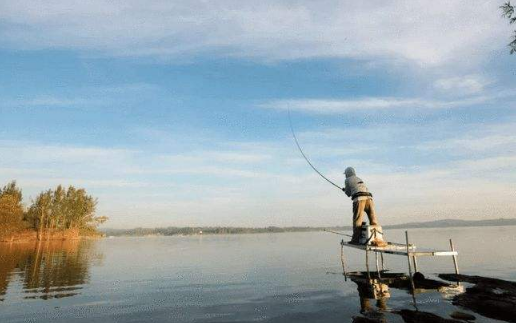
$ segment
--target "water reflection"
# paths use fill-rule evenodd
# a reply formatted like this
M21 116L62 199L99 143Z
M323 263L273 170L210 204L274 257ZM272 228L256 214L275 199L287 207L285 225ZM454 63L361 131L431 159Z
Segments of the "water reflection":
M371 301L374 300L376 301L376 307L380 310L384 311L387 310L387 300L390 296L389 286L377 279L366 279L362 280L354 279L353 280L357 285L357 289L359 293L361 309L360 313L364 313L372 311Z
M102 261L103 255L96 253L94 240L68 240L66 241L51 241L27 243L0 244L0 301L4 301L9 293L18 286L15 282L21 283L21 290L13 290L14 293L20 293L24 299L47 299L68 297L77 295L85 284L89 281L89 270L92 263Z
M384 312L392 312L402 315L403 319L408 322L412 322L412 318L417 317L424 316L430 319L429 322L439 317L434 314L419 311L417 304L420 303L416 296L423 293L438 291L444 299L449 298L460 293L465 292L463 286L425 278L421 275L419 278L414 280L415 290L412 289L409 277L404 274L398 273L389 273L383 272L381 277L378 277L376 273L355 272L349 274L350 279L357 285L360 301L360 313L366 317L377 322L387 322ZM401 311L392 309L388 307L388 301L391 296L390 288L404 290L408 293L413 295L413 306L416 311L405 310Z

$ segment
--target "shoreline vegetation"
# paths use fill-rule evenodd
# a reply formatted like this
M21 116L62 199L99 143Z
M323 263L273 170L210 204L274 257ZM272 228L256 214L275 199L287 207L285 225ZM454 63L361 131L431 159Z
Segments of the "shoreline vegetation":
M98 229L98 226L109 219L104 216L95 216L97 199L87 194L86 189L71 187L65 188L60 185L53 189L49 189L38 194L28 207L22 204L23 196L22 191L17 185L15 180L0 188L0 242L21 242L59 240L72 240L85 237L120 236L178 236L224 234L247 234L270 233L333 231L351 231L351 226L301 227L280 227L276 226L260 227L224 227L220 226L212 227L201 226L195 227L174 227L119 229ZM500 219L471 221L450 219L426 222L417 222L393 225L384 225L383 229L436 228L494 226L509 226L516 225L516 219Z
M27 207L22 204L23 196L22 191L17 185L15 180L0 189L0 242L20 242L78 239L82 237L98 237L103 234L97 230L99 225L105 222L109 218L95 216L97 200L88 194L85 189L70 186L66 188L60 185L53 189L49 189L38 194L36 198L31 200L31 204Z
M255 228L249 227L174 227L152 228L116 229L101 229L105 236L181 236L198 235L229 234L247 234L270 233L305 232L321 232L326 230L333 231L351 231L351 226L315 227L284 227L271 226L267 227L259 227ZM484 220L456 220L452 219L424 222L417 222L393 225L386 225L382 227L385 229L399 229L422 228L440 228L463 227L500 226L511 226L516 225L516 219L502 219Z

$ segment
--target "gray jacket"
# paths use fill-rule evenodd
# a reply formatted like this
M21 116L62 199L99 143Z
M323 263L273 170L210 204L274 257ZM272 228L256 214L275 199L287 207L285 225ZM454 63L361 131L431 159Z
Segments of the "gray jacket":
M362 193L367 193L369 192L367 187L363 181L358 177L356 175L355 171L352 167L348 167L345 171L346 178L345 181L345 186L344 191L346 195L352 198L355 198L357 194L358 195L369 195L367 194L359 194Z

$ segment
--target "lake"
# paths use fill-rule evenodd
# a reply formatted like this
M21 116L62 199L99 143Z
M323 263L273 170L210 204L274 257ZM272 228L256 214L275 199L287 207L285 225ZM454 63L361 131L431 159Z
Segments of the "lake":
M126 237L60 242L43 242L38 248L36 244L5 244L0 247L0 322L256 322L351 322L351 318L362 313L376 313L389 322L403 322L400 316L391 312L400 309L414 309L412 296L404 289L389 288L390 297L377 300L368 297L355 281L344 281L340 259L340 236L323 232L301 233L251 234L245 235L213 235L178 237ZM459 253L459 266L462 273L516 280L516 227L487 227L483 228L410 229L411 242L419 246L449 250L448 238L452 238ZM477 316L477 322L499 322L451 305L450 295L435 290L415 295L418 309L446 317L456 309ZM428 277L437 279L434 274L454 271L451 257L436 258L419 258L419 269ZM345 249L348 270L365 270L364 253L353 249ZM399 256L385 256L386 267L392 272L407 272L407 259ZM386 237L391 241L404 242L404 230L386 230Z

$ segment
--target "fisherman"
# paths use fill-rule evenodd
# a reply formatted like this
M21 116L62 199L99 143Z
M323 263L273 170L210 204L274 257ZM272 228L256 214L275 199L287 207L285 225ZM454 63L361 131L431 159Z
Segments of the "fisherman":
M344 173L346 177L344 188L342 188L346 195L352 199L353 203L353 234L350 243L358 244L359 242L360 228L362 224L362 218L364 210L367 213L370 225L378 225L375 213L375 210L372 195L368 190L364 182L357 176L353 167L346 168Z

